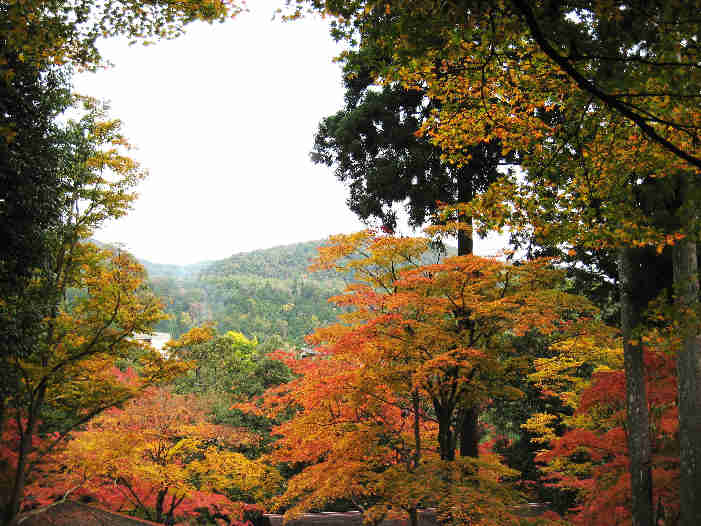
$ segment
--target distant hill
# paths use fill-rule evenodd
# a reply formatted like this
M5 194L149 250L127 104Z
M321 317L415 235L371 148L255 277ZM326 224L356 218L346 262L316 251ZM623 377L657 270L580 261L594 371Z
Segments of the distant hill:
M304 337L318 327L334 322L340 310L328 302L328 298L341 292L347 283L334 271L310 272L308 266L317 253L317 249L325 241L310 241L237 254L225 259L188 265L156 264L140 259L148 273L151 288L164 302L171 319L161 322L155 329L177 337L193 327L208 322L214 322L221 333L232 330L241 332L250 338L256 338L267 347L275 347L287 344L297 346L304 345ZM425 258L427 263L436 261L436 254ZM448 246L448 254L454 254L456 250Z
M287 279L294 279L307 274L316 281L324 281L335 278L334 273L310 273L307 268L311 264L311 259L317 256L317 249L326 241L320 240L286 245L237 254L225 259L212 262L203 269L204 273L218 275L242 274L264 278Z
M149 275L153 277L168 277L180 279L186 279L195 277L200 271L212 263L213 262L203 262L186 265L166 264L154 263L140 259L139 261L144 267Z
M333 272L311 273L306 269L323 241L313 241L236 254L226 259L192 265L178 265L156 264L146 261L140 261L148 271L151 288L166 302L166 310L173 318L160 323L157 329L178 336L193 326L209 321L215 322L220 332L235 330L272 345L287 344L301 345L305 336L316 327L334 322L339 311L327 301L329 297L341 292L346 284Z
M201 269L210 264L212 262L203 262L187 265L166 264L154 263L147 260L137 258L140 264L144 266L149 276L184 278L192 277L199 273ZM108 249L112 251L121 250L125 250L118 244L114 244L101 241L90 237L89 242L103 249Z

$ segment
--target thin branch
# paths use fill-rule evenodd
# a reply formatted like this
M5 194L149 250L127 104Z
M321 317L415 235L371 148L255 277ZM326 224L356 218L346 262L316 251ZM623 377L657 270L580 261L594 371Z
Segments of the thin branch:
M569 62L568 58L560 55L548 41L541 30L533 12L525 0L512 0L513 4L522 15L534 39L544 53L566 72L581 89L597 97L606 105L622 114L638 125L642 132L652 140L674 154L697 168L701 169L701 159L690 154L663 137L640 115L631 110L627 105L597 87L594 83L587 79Z
M67 501L68 496L75 491L83 486L87 480L83 480L80 484L68 489L59 500L47 505L24 513L17 521L17 525L21 524L25 521L31 517L45 512L54 507Z

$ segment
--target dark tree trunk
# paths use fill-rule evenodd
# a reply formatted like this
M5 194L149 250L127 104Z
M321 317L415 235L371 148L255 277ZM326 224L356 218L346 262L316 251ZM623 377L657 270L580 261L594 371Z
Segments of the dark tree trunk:
M418 390L414 390L412 393L412 406L414 419L413 423L413 427L415 442L415 447L413 463L414 464L413 468L418 469L421 459L421 449L420 410L420 398Z
M459 172L458 191L458 202L463 203L468 203L472 201L474 197L474 191L472 179L473 175L471 171L464 169ZM470 231L460 231L458 235L458 256L473 254L473 250L472 221L472 217L460 217L459 221L469 225Z
M680 476L680 526L701 526L701 342L699 338L698 302L699 290L697 252L697 244L694 238L680 240L673 248L674 281L677 305L682 315L682 340L677 359L679 416Z
M438 421L439 428L438 433L439 451L441 460L453 461L455 457L455 445L456 447L455 435L453 431L453 424L452 420L454 409L449 409L442 406L437 400L433 400L434 407Z
M3 385L0 389L0 437L4 433L6 420L5 399L5 394L2 390Z
M164 501L167 494L168 489L160 489L157 495L157 499L155 509L155 522L161 523L164 519L163 511L164 505Z
M421 454L420 405L420 396L418 390L414 389L411 394L413 421L413 429L415 444L413 454L411 457L407 458L408 472L414 474L419 467L421 459ZM418 526L418 514L416 506L407 509L410 517L410 526Z
M633 526L653 526L652 480L651 465L651 446L649 420L642 347L639 343L639 338L634 338L634 331L640 322L640 315L643 307L636 302L636 277L641 270L635 266L635 249L621 248L618 255L621 302L621 325L623 338L625 375L626 379L627 440L629 452L632 495L632 512Z
M16 524L24 491L26 480L27 462L31 447L32 438L36 424L36 419L30 417L26 430L21 439L17 464L15 473L13 486L11 488L11 493L7 505L3 522L3 526L8 526Z
M28 467L28 459L32 446L32 440L36 431L37 426L39 419L39 414L43 405L46 389L42 385L35 394L34 400L30 407L26 426L21 436L18 454L17 464L13 484L10 490L10 495L4 513L3 522L3 526L11 526L15 524L18 518L21 503L24 496L24 492Z
M457 420L460 427L458 431L460 438L460 456L478 457L478 445L480 437L479 430L479 409L476 405L460 409ZM458 198L460 202L468 202L473 199L474 193L471 174L461 172ZM458 255L460 256L472 254L474 245L471 229L469 232L460 231L458 237ZM466 217L460 220L472 226L472 217Z
M478 457L478 446L480 437L478 421L479 415L479 409L475 406L461 410L461 415L462 419L460 433L460 455L464 457Z

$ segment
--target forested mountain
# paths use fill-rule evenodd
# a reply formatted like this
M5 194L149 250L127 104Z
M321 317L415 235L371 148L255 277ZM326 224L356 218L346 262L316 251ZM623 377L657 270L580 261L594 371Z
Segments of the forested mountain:
M193 326L210 321L216 323L219 332L234 330L272 346L284 343L301 345L305 335L320 325L328 324L336 319L337 309L327 302L329 297L342 291L345 283L331 272L313 273L306 270L322 241L312 241L233 255L227 259L184 266L158 264L142 261L148 272L152 289L166 302L166 310L171 318L160 323L158 329L177 337Z
M199 272L210 264L212 262L202 262L186 265L167 264L155 263L144 260L139 260L146 270L149 276L154 277L167 277L179 279L192 279L196 277Z

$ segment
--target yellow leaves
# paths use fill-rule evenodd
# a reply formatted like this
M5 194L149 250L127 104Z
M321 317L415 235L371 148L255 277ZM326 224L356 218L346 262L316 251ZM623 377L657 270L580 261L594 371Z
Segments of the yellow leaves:
M291 479L279 503L288 508L288 517L338 498L352 496L356 502L377 503L378 513L427 502L444 502L447 509L466 510L465 522L489 524L488 512L495 506L508 516L504 503L515 497L500 479L509 472L493 458L442 463L434 454L441 425L426 418L425 407L447 407L455 399L450 411L465 404L480 404L495 396L516 399L524 393L507 385L510 377L525 374L530 360L514 357L512 335L541 330L567 341L573 352L585 342L577 340L594 309L587 301L561 292L564 274L545 259L514 266L473 255L447 258L437 264L422 264L428 244L425 238L398 238L367 232L335 237L321 249L316 268L338 268L353 273L357 281L332 301L352 309L338 324L318 329L309 339L318 353L312 357L285 361L297 376L288 384L265 395L262 406L272 414L290 407L298 409L293 418L273 429L281 437L273 456L276 461L303 463L308 467ZM417 399L422 462L414 463L413 401ZM445 214L456 223L469 209L459 206ZM545 417L531 424L547 438L549 420ZM561 370L566 364L544 363L542 369ZM566 367L580 363L574 354ZM545 382L549 371L541 370Z
M592 321L583 327L588 332L555 343L550 347L558 353L551 358L536 359L534 365L537 370L528 377L542 388L557 392L563 403L571 407L576 407L577 399L575 393L579 392L588 384L588 380L577 373L583 367L590 367L595 370L605 368L618 369L622 367L623 351L614 331L599 323Z
M320 247L318 257L313 260L310 270L328 270L333 269L339 272L349 273L356 279L364 282L373 287L388 287L392 281L396 279L400 269L418 265L420 256L427 251L429 240L421 238L395 238L379 235L370 229L353 234L330 236L327 245Z
M166 352L174 356L185 355L188 349L194 346L203 344L213 339L215 335L215 330L213 326L209 325L205 325L201 327L193 327L186 333L182 335L176 340L170 340L164 347Z
M536 436L531 440L536 443L546 444L556 438L553 425L557 422L558 417L556 415L545 413L534 413L521 427Z
M189 467L190 473L196 477L205 489L212 491L221 491L232 488L246 494L256 503L265 504L269 497L278 493L284 480L276 470L260 460L250 460L242 454L213 447L205 449L201 459L190 463Z
M373 238L367 232L359 236L337 237L337 245L322 249L327 254L334 254L333 265L339 254L349 258L349 245L358 246L361 240L365 251L361 257L349 259L347 265L353 268L357 276L365 276L366 283L351 285L344 295L332 299L340 305L354 307L356 311L343 316L349 327L334 326L318 331L311 341L330 344L335 354L347 344L369 356L387 356L387 363L396 363L397 356L403 356L411 377L411 386L424 388L450 370L462 371L454 380L461 390L469 388L461 382L478 363L483 372L490 369L493 358L487 351L498 345L498 338L482 336L488 334L524 334L535 329L543 333L566 332L575 328L561 321L563 313L575 311L581 316L595 311L589 302L556 290L563 279L562 271L553 268L547 260L532 261L517 267L511 267L495 260L469 256L448 258L438 264L419 266L420 249L427 247L421 239L419 243L407 238ZM473 328L469 345L463 340L468 334L455 330L456 322ZM458 205L451 213L462 213L465 209ZM411 261L417 261L413 266L401 267ZM545 377L550 373L544 368L541 374Z
M128 484L137 491L161 489L180 496L201 492L223 493L235 489L249 498L259 501L278 490L281 480L276 470L257 461L251 461L241 454L225 449L230 444L241 446L241 440L235 436L240 431L206 422L207 409L198 399L175 395L163 390L152 389L142 398L129 401L123 409L113 409L94 420L70 442L65 460L70 470L92 473L94 487L98 488L106 482L114 484Z
M202 443L200 440L193 438L185 438L178 441L171 447L166 450L165 460L171 460L179 456L185 456L190 455L198 451Z

